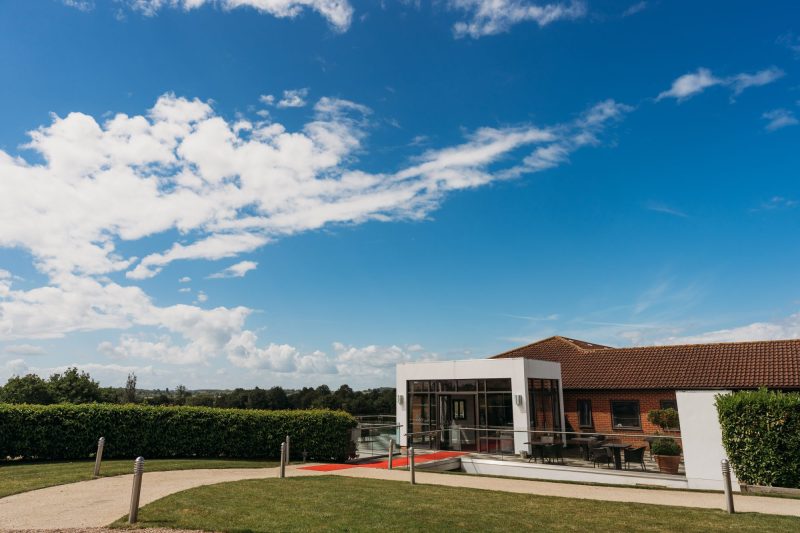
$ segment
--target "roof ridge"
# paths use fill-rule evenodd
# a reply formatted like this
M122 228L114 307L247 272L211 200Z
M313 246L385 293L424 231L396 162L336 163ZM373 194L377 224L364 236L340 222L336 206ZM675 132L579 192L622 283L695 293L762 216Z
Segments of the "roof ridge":
M559 335L553 335L525 345L515 347L501 353L492 356L489 358L500 358L500 357L513 352L549 341L555 340L565 343L582 352L589 352L600 351L606 349L616 349L614 348L603 345L591 343L587 341L582 341L577 339L573 339ZM591 349L583 348L575 342L580 342L585 344L597 346L597 349Z
M775 343L800 342L800 338L791 338L789 339L769 339L759 340L737 341L725 341L697 343L675 344L648 345L644 346L633 346L617 348L618 347L606 347L606 350L618 350L668 348L690 347L697 346L709 346L732 345L744 345L762 343Z

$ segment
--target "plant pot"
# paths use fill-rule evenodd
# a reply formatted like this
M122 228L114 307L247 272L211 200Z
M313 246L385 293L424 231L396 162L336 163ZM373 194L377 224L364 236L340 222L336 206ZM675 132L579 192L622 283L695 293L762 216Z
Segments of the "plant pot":
M677 474L678 472L680 461L680 456L675 456L655 455L654 457L658 466L660 472L671 474Z

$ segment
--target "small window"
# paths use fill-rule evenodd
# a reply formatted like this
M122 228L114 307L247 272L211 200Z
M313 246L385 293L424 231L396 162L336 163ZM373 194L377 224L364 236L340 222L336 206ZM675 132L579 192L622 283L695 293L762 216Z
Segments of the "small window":
M670 408L676 410L677 412L677 404L676 400L670 400L660 400L660 406L661 410Z
M453 416L454 420L466 420L465 409L465 400L453 400L452 404L453 406Z
M581 428L589 428L593 427L591 400L577 400L577 406L579 418L579 424Z
M612 423L614 428L641 428L640 415L640 410L639 401L611 401L612 417Z

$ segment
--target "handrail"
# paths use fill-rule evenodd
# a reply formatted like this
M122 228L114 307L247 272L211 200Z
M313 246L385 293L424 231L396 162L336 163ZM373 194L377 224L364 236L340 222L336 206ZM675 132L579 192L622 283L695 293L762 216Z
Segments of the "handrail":
M583 432L556 430L558 429L546 430L527 430L498 427L489 427L479 428L463 427L459 426L458 429L464 431L493 431L503 433L524 433L531 434L540 433L558 435L572 435L566 439L581 437L590 437L600 435L608 437L628 437L643 440L648 437L657 438L669 438L681 440L682 436L672 435L639 433L635 434L619 433ZM404 436L425 435L442 432L449 431L453 428L441 428L415 432L406 432Z

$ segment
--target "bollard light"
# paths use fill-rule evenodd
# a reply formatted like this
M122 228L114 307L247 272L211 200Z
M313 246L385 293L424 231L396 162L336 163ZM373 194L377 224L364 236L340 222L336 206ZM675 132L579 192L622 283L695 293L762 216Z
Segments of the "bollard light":
M279 478L285 478L285 474L286 452L286 442L282 442L280 450L280 459Z
M721 460L721 467L723 479L723 487L726 500L726 509L729 514L733 514L735 512L734 507L734 503L732 491L731 472L729 461L726 459Z
M286 465L290 464L291 459L290 452L290 436L286 435L285 441L286 445Z
M93 477L99 477L104 446L105 442L105 437L100 437L98 441L98 446L96 456L95 466L94 468Z
M390 439L389 446L389 455L388 460L387 467L388 471L393 469L393 459L395 443L394 439Z
M144 458L140 456L135 460L134 467L134 473L132 490L128 522L129 524L133 524L137 522L141 489L143 473L144 471Z
M410 475L410 482L413 486L416 484L415 479L415 451L413 447L408 448L408 459Z

